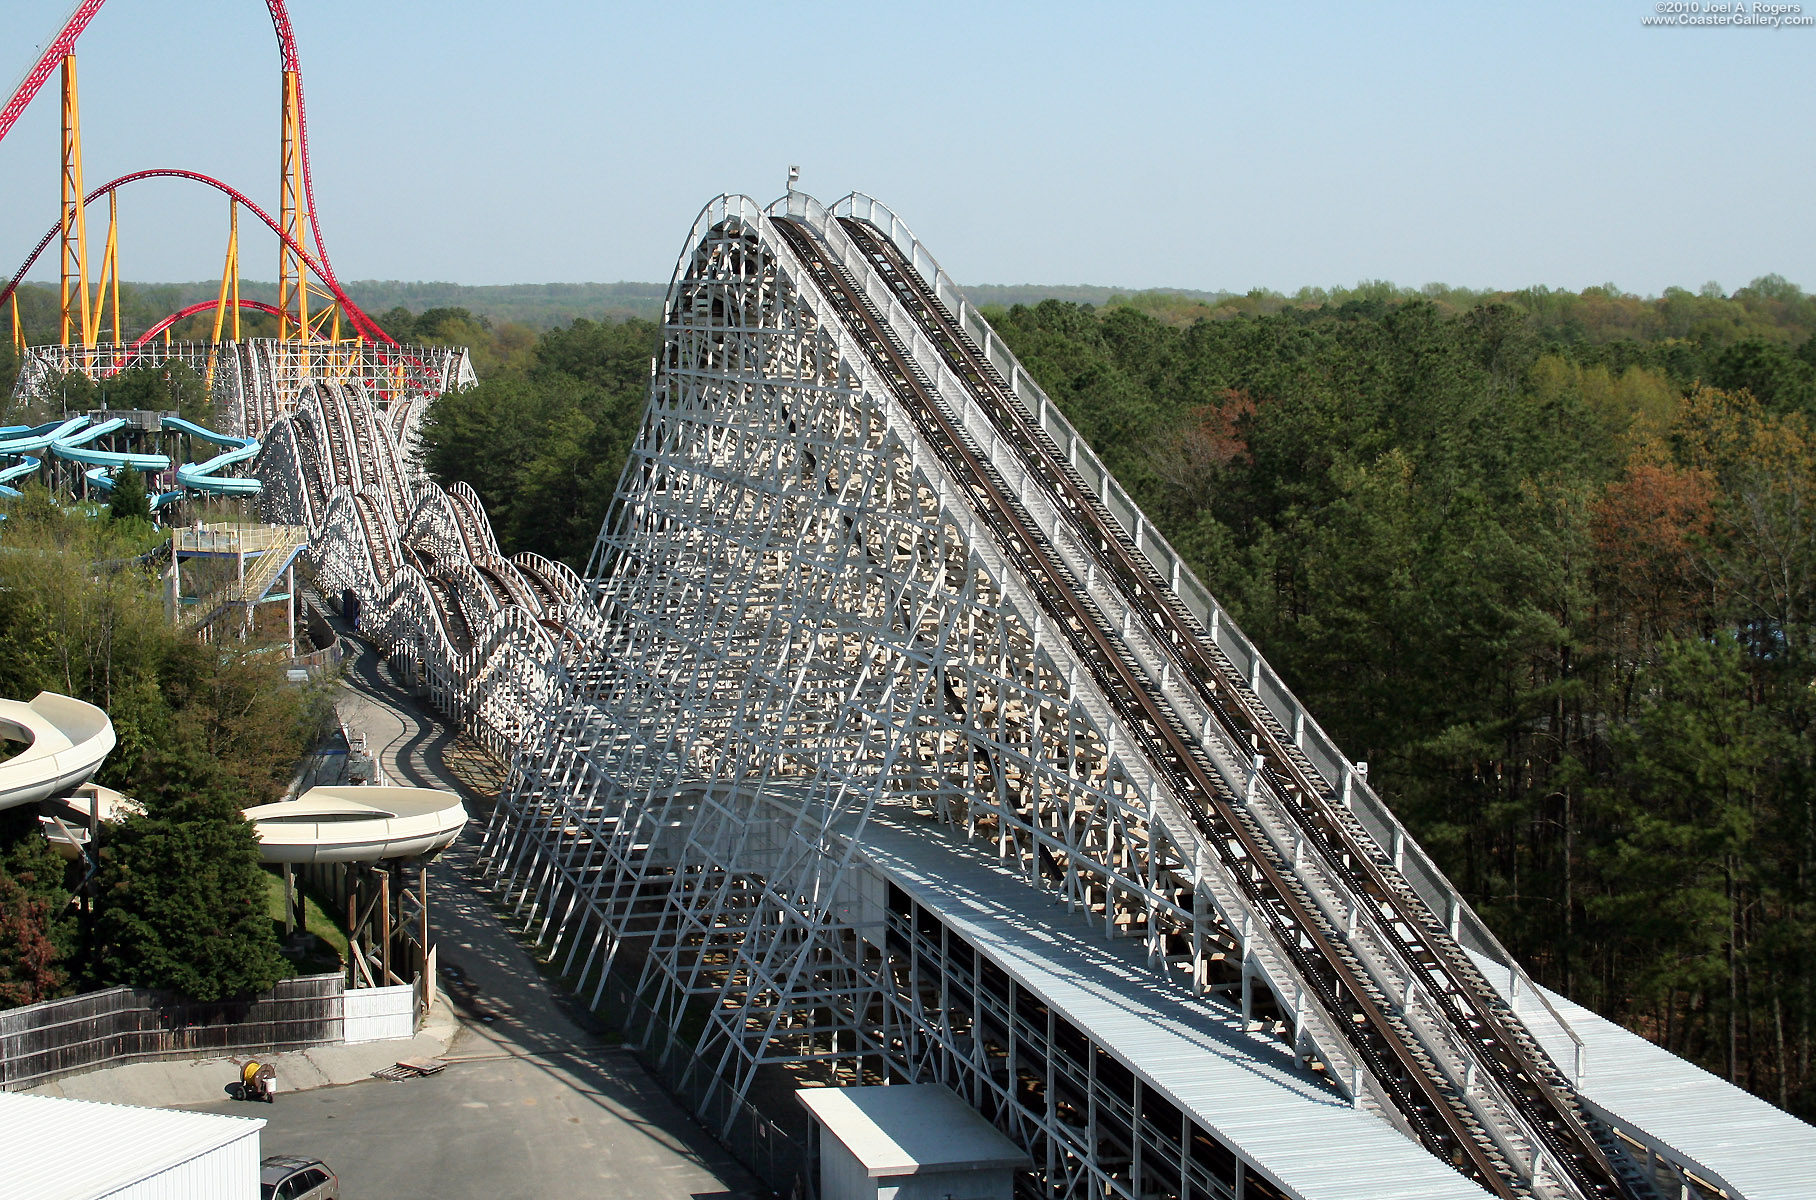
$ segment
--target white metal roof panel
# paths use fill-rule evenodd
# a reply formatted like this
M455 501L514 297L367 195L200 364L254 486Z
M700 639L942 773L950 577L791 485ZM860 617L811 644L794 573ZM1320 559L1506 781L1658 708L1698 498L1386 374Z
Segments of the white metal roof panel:
M1027 1155L951 1090L940 1084L903 1085L800 1089L795 1096L858 1160L872 1179L926 1172L1025 1168L1031 1165Z
M140 1180L244 1138L256 1138L265 1121L261 1119L147 1108L15 1093L0 1093L0 1189L9 1200L99 1200Z
M862 855L1029 989L1213 1132L1265 1176L1299 1200L1378 1200L1389 1193L1398 1200L1478 1200L1487 1193L1377 1117L1360 1111L1295 1068L1284 1045L1243 1031L1240 1023L1153 974L1137 941L1106 939L1093 921L1066 911L1006 867L955 840L938 825L873 814L860 841Z
M1584 1074L1578 1086L1588 1104L1608 1114L1612 1124L1637 1132L1702 1168L1696 1172L1745 1200L1809 1200L1816 1195L1816 1128L1548 989L1545 995L1585 1044ZM1569 1072L1574 1047L1528 991L1516 1002L1516 1009L1550 1054ZM1510 990L1508 971L1477 955L1486 976L1505 996Z

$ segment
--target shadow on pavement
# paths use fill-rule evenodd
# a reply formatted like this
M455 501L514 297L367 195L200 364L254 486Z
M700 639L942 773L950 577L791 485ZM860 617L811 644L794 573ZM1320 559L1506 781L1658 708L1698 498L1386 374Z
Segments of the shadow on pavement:
M672 1151L693 1158L742 1192L703 1195L744 1196L767 1192L650 1077L630 1053L612 1047L606 1029L577 998L550 985L525 945L501 921L478 882L475 846L481 823L474 821L457 844L442 854L430 868L430 922L445 975L455 986L442 986L463 1024L446 1057L453 1062L509 1058L542 1073L574 1095L583 1097ZM450 762L458 747L456 737L422 702L392 680L373 647L355 636L347 636L346 688L353 703L343 708L348 724L366 733L368 750L393 784L460 790L472 812L477 804L488 811L496 797L473 797Z

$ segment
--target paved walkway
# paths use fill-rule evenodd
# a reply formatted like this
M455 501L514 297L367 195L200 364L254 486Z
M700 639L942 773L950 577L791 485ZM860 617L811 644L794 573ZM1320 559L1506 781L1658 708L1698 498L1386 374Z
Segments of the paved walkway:
M453 1065L440 1076L393 1085L375 1099L424 1104L446 1135L426 1144L393 1140L382 1167L368 1151L341 1172L350 1193L464 1195L693 1197L759 1193L763 1190L661 1090L580 1003L547 982L533 957L493 913L474 864L482 824L475 820L461 840L434 861L430 876L430 922L444 976L457 971L465 983L452 1000L463 1021L446 1055ZM474 796L471 754L423 704L401 686L368 645L348 639L347 684L340 711L349 728L364 733L368 749L391 784L461 789L472 813L489 810L493 796ZM267 1131L268 1152L281 1152L286 1126L275 1122ZM319 1139L328 1130L319 1111L315 1123L297 1131ZM452 1164L445 1148L453 1142L463 1147ZM354 1140L353 1130L341 1122L336 1136Z
M438 857L430 867L430 923L444 977L458 971L467 985L454 1001L468 1019L450 1054L502 1052L519 1055L585 1055L608 1047L615 1041L582 1005L546 981L534 959L492 912L487 894L476 885L475 858L484 823L476 818L457 843ZM367 747L389 782L400 785L463 790L470 813L490 808L491 797L476 797L459 784L471 771L457 770L451 759L461 751L451 731L397 683L369 646L349 641L360 653L347 659L347 685L339 709L349 729L364 733Z

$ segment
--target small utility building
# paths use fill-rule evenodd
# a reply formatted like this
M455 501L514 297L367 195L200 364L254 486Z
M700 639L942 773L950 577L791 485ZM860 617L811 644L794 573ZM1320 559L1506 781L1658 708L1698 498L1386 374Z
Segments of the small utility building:
M15 1093L0 1093L0 1193L8 1200L256 1200L259 1195L260 1132L265 1120L119 1105Z
M1026 1154L948 1088L939 1084L802 1089L795 1094L820 1125L820 1200L1011 1200L1014 1173L1033 1167Z

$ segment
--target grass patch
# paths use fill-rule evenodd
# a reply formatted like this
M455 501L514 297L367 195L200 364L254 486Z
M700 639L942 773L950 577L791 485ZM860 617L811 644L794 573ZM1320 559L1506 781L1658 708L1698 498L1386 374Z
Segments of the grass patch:
M313 936L300 956L290 955L301 973L320 973L337 971L344 965L348 954L348 938L346 932L323 908L315 896L298 887L302 903L301 928ZM281 943L283 939L284 906L282 877L276 869L266 871L268 912L275 925Z

